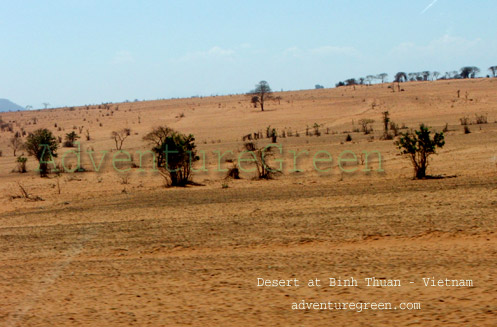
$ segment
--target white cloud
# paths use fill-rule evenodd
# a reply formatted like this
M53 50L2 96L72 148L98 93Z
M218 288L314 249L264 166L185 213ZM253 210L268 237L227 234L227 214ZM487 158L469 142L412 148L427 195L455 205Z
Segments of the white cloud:
M352 47L342 46L333 46L327 45L319 47L310 49L301 49L295 46L288 48L283 51L283 56L300 57L327 56L334 56L338 55L341 56L345 56L360 57L360 53L356 49Z
M225 49L218 46L215 46L205 51L200 51L196 52L188 53L180 58L179 57L179 61L187 61L199 59L210 58L231 58L235 53L235 51L231 49Z
M312 54L321 55L336 55L336 54L340 55L355 56L359 56L359 52L354 48L353 47L341 46L324 46L316 48L315 48L308 51Z
M434 5L436 4L438 0L434 0L426 7L425 8L421 13L422 14L423 14L427 11Z
M411 42L405 42L400 44L393 49L390 54L394 56L402 55L410 55L431 57L432 56L443 56L448 55L453 56L466 54L472 51L482 43L482 40L478 38L474 40L468 40L464 38L451 36L447 34L440 38L432 41L426 45L417 45Z
M125 64L134 62L134 59L132 55L129 51L122 50L117 52L111 61L112 64Z

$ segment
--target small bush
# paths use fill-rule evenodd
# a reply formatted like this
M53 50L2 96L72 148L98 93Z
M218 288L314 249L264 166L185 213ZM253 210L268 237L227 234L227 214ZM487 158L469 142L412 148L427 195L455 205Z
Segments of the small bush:
M17 169L19 173L25 173L27 172L26 165L28 158L22 156L18 156L16 161L17 163Z
M272 179L275 174L279 172L271 167L267 164L267 159L273 155L272 149L270 146L269 148L265 147L260 148L253 142L248 142L244 144L244 146L246 151L253 154L255 158L254 162L256 166L257 175L257 179Z
M464 133L467 134L471 133L471 132L468 126L466 124L464 127Z
M463 117L458 120L460 120L460 124L464 126L469 125L470 123L470 121L468 117Z
M66 134L65 138L64 147L74 147L74 142L81 137L78 135L73 131L71 132Z
M227 178L240 179L240 172L238 167L235 162L235 164L228 170L226 177Z
M352 138L350 134L347 134L347 136L345 140L347 142L351 142L352 140Z
M486 124L488 123L487 119L487 115L481 114L483 115L479 115L475 114L476 118L476 121L475 119L476 124Z
M186 135L175 131L167 127L163 126L154 129L143 138L153 146L152 151L156 153L158 158L157 165L161 174L164 178L167 186L186 186L191 183L193 163L201 159L196 154L195 138L192 134ZM163 155L167 153L169 155Z

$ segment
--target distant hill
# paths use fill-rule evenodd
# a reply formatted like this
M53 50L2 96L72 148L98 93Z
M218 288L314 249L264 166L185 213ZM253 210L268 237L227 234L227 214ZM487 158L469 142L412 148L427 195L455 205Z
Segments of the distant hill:
M25 108L21 106L14 103L7 99L0 99L0 112L11 111L24 110Z

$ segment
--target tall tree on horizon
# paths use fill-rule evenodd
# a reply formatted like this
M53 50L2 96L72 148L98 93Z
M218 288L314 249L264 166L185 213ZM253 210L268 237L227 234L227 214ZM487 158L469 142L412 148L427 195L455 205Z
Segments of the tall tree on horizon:
M255 89L246 94L251 97L251 103L255 104L259 103L261 107L261 111L264 111L264 104L266 100L270 100L272 97L273 92L272 91L267 81L262 80L257 84L255 85Z
M405 72L398 72L395 76L395 77L394 81L397 82L406 82L408 80L407 75Z
M378 79L382 80L381 81L381 83L385 83L388 76L388 74L386 73L381 73L377 75Z
M465 66L460 69L460 73L461 77L465 79L468 78L475 78L478 73L480 73L480 69L478 67L474 66Z
M497 71L497 66L492 66L487 69L491 71L494 78L496 77Z

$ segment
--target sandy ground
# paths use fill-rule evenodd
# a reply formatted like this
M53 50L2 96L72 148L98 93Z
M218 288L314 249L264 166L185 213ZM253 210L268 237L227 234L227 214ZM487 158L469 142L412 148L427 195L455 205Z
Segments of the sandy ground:
M496 281L497 255L497 169L495 159L497 152L497 78L466 81L405 83L403 92L392 92L386 85L291 92L283 92L281 102L271 102L264 113L250 107L245 96L237 96L151 101L110 105L109 109L95 107L1 114L3 121L15 121L15 130L48 127L58 136L83 126L91 131L91 141L82 140L82 149L113 150L110 131L129 126L133 132L123 148L131 152L148 149L141 137L154 126L164 124L195 135L199 149L207 151L209 173L197 173L194 180L203 186L165 189L159 176L149 169L118 174L106 160L100 173L93 172L87 157L82 164L89 172L39 178L31 157L26 174L14 173L15 160L6 142L11 133L0 132L0 258L0 326L175 326L180 325L209 326L494 326L497 320ZM279 138L285 161L284 173L272 181L254 181L247 172L240 181L224 181L224 173L215 172L216 160L213 150L240 152L242 135L265 130L267 126L300 132L300 137ZM423 121L439 131L447 124L446 145L432 160L428 173L446 178L414 181L409 162L397 153L392 141L381 141L381 111L389 110L393 122L413 128ZM396 306L403 302L421 303L421 310L366 310L362 311L292 310L292 303L304 300L310 302L390 302ZM299 161L300 173L293 173L290 150L329 151L333 158L328 174L314 171L311 156ZM257 278L274 279L298 278L302 284L313 278L322 279L324 287L257 287ZM473 287L425 287L421 278L474 280ZM339 154L346 150L356 153L359 161L346 166L359 169L354 173L342 173L337 166ZM488 124L470 125L471 133L465 135L458 119L467 115L473 121L476 113L488 115ZM362 280L367 277L402 280L402 287L367 287ZM376 160L370 162L372 172L364 172L365 164L360 159L361 151L379 151L382 155L382 173ZM360 118L376 119L374 138L354 131ZM328 277L358 278L359 287L326 287ZM31 201L16 197L20 194L18 182L34 197L38 196L44 201ZM305 136L306 127L319 123L321 136ZM349 132L353 142L343 142Z

